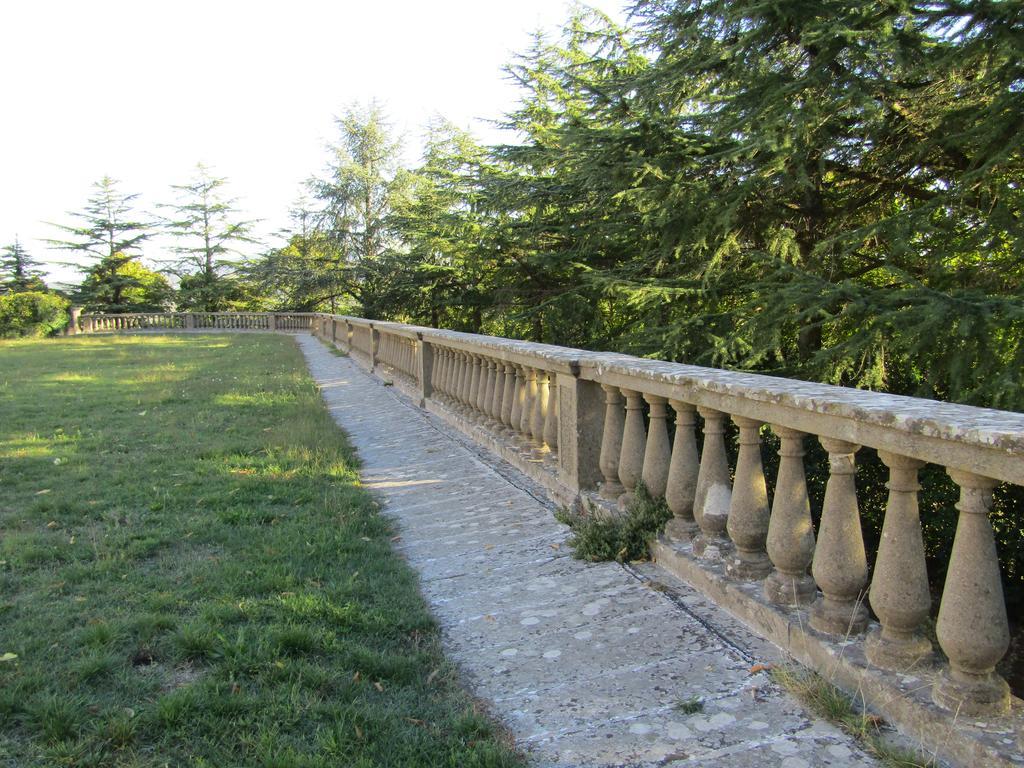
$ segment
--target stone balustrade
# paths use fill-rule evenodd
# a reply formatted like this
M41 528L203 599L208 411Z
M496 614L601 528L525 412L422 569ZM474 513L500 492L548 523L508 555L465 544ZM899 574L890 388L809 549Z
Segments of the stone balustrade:
M311 330L451 425L542 483L556 500L606 514L620 514L642 483L674 515L653 548L656 559L805 663L853 691L932 749L965 764L1011 765L1006 753L1024 751L1024 707L995 669L1009 648L1009 628L990 513L998 484L1024 485L1024 415L846 388L337 315L298 313L166 313L78 317L77 330L188 329ZM959 489L958 523L935 621L918 501L920 470L928 464L940 466ZM858 453L873 448L889 474L881 540L871 564L863 540L858 482ZM819 517L812 514L805 462L815 442L826 457L815 473L827 477ZM769 433L778 447L778 461L769 496L763 442Z
M943 737L942 711L955 718L1000 718L1014 711L1019 729L1021 704L994 668L1008 649L1009 629L990 514L995 486L1001 483L1024 484L1024 415L832 386L341 316L325 316L314 329L381 375L389 375L419 403L544 483L555 498L614 514L628 504L640 481L654 497L664 498L673 515L654 551L667 566L712 587L709 593L743 595L738 615L807 662L853 687L866 687L861 673L876 673L865 695L896 721L911 719L917 732ZM918 472L927 464L940 465L959 488L958 524L934 628L935 648L927 624L932 611L918 499ZM857 489L857 455L865 447L876 449L889 474L881 543L870 565L863 540ZM827 479L818 527L814 529L805 470L806 446L816 440L827 456ZM929 727L906 707L894 705L892 680L909 676L928 689L917 709L933 709ZM779 461L770 499L764 470L762 440L769 432L777 436ZM832 660L845 647L845 661L861 670L839 674ZM729 462L728 435L736 435L735 462Z
M68 334L126 331L221 330L304 331L311 329L316 313L218 312L181 312L102 314L81 314L73 311L71 322L68 327Z

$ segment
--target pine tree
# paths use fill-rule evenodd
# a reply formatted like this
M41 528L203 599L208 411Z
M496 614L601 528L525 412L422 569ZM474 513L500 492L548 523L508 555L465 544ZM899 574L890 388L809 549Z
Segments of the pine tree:
M41 264L32 258L16 238L14 242L4 247L3 254L0 258L0 293L18 293L30 291L46 291L46 286L42 279Z
M405 194L409 178L399 167L400 142L393 137L382 108L375 102L365 107L351 106L336 122L340 135L338 142L330 147L331 157L325 177L310 180L309 187L314 197L321 205L317 225L318 231L325 236L335 262L339 280L346 293L358 302L366 316L381 318L392 308L401 307L401 301L388 298L395 289L394 277L403 272L397 238L390 219L397 198Z
M177 243L172 249L181 257L172 270L179 278L178 305L182 308L213 312L227 308L236 288L229 276L238 265L228 257L237 253L238 245L256 243L251 234L255 221L237 219L236 199L223 199L222 191L228 180L212 176L207 168L199 164L192 182L172 186L179 198L177 203L160 206L173 212L163 225Z
M54 247L82 254L91 264L74 263L73 266L85 272L86 278L76 291L73 299L90 311L118 313L132 311L136 307L127 299L133 289L142 288L135 270L127 267L140 256L140 245L152 235L152 224L134 216L133 207L138 195L121 193L116 180L106 176L93 185L94 191L81 212L69 212L79 223L70 225L52 225L69 236L67 240L48 240Z

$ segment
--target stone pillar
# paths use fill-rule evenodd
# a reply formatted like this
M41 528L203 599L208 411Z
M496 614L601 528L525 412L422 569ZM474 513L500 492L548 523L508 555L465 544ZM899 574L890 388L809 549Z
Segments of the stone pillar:
M67 328L67 335L76 335L80 332L78 326L82 308L78 306L71 306L69 313L69 322Z
M731 490L729 469L724 439L726 414L711 408L699 407L698 412L704 420L704 439L694 501L694 516L701 530L693 539L693 551L696 556L719 560L732 546L725 533L731 504Z
M479 356L473 355L470 358L470 363L472 367L468 397L468 404L471 418L479 418L479 407L481 382L485 380L485 372L482 359Z
M726 530L735 546L735 554L726 560L726 575L730 578L741 580L761 580L771 572L771 564L765 549L770 516L760 446L760 430L762 422L745 417L733 416L732 420L739 428L739 449Z
M622 388L621 392L626 401L625 408L626 412L618 470L619 481L625 489L625 493L619 497L619 505L623 510L632 502L636 486L642 475L646 437L643 414L643 395L638 391Z
M803 447L804 433L788 428L773 425L772 429L780 438L781 443L779 451L780 460L767 537L767 551L774 568L765 581L764 588L767 599L774 604L790 607L808 605L815 600L817 591L815 583L807 571L812 561L815 544L814 534L803 461L805 453Z
M381 339L380 333L372 324L370 327L370 368L371 372L375 372L379 362Z
M693 516L693 508L699 462L694 430L695 424L695 409L692 405L676 400L668 400L676 415L674 438L665 495L667 505L674 517L666 524L665 533L670 539L689 540L699 529Z
M527 366L524 367L525 385L525 395L521 417L521 432L527 440L532 439L533 435L532 431L533 413L536 407L538 399L538 385L537 381L538 373L536 369Z
M558 452L559 474L563 483L571 489L578 491L596 488L602 476L600 464L604 449L605 407L605 394L600 386L593 382L582 380L570 374L559 373L556 377L556 390L558 394L556 414L558 434L556 439Z
M513 411L516 394L516 367L510 363L506 362L502 364L503 372L503 388L501 400L500 419L507 433L513 433Z
M493 408L494 391L497 385L497 367L496 362L492 359L488 358L484 360L484 378L481 389L481 398L479 402L479 406L486 420L490 419L494 417Z
M959 517L936 625L938 641L949 660L949 667L941 672L933 690L933 701L946 709L970 717L1005 714L1011 708L1008 684L995 671L995 665L1001 660L1009 645L1009 631L995 543L989 516L996 481L960 470L948 469L948 474L960 486Z
M927 569L917 499L917 472L924 462L879 450L878 455L890 470L888 502L869 592L870 605L881 623L881 629L873 629L865 639L865 653L873 665L886 669L904 672L929 661L932 649L931 642L920 632L921 624L928 615L930 604Z
M623 399L618 388L611 385L602 384L601 387L605 394L605 408L599 466L604 479L600 489L600 496L607 500L616 500L626 491L618 479L619 460L624 428L624 420Z
M514 389L510 417L510 427L514 434L519 434L521 431L522 414L525 396L525 383L522 366L514 365Z
M553 453L558 451L558 435L559 429L558 420L559 397L557 375L550 371L547 376L546 399L543 434L543 441L548 450Z
M418 334L419 342L419 353L416 357L417 366L416 375L420 388L420 407L425 407L426 401L433 398L434 363L435 361L433 345L423 342L422 334Z
M499 426L500 430L504 428L502 421L502 411L503 401L506 385L505 365L503 361L497 360L495 363L495 379L494 390L490 408L492 417Z
M855 453L861 446L849 442L828 438L818 438L829 455L830 475L827 482L817 545L812 567L812 573L823 594L811 607L810 624L815 630L838 637L860 634L865 628L869 617L863 602L863 592L867 578L867 566L860 521L854 477L855 473Z
M643 397L649 405L649 421L641 477L651 496L655 498L663 498L666 492L671 454L666 420L667 416L667 398L651 394L644 394Z
M535 453L539 453L543 446L544 418L548 397L547 372L541 369L536 369L535 376L536 391L530 421L530 433L535 446Z

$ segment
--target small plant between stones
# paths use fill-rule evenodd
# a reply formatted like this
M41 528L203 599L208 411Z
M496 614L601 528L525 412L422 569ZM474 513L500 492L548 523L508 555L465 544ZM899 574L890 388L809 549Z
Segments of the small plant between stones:
M698 697L692 697L688 699L678 701L673 707L676 711L686 715L693 715L704 711L704 701Z
M593 562L608 561L626 562L649 559L650 553L649 547L651 540L659 534L672 516L663 499L654 499L642 483L638 483L633 500L624 514L615 516L603 514L595 508L579 511L562 508L556 511L555 518L570 527L573 536L568 541L576 558Z
M864 749L890 768L933 768L936 764L934 760L914 749L892 743L891 734L881 719L869 713L850 696L817 673L795 666L781 666L772 668L770 673L774 681L791 693L816 714L832 722L855 738Z

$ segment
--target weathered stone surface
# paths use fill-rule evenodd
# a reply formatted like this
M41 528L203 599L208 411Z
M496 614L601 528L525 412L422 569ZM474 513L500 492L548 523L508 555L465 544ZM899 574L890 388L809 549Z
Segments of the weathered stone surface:
M660 572L605 563L589 564L572 559L565 543L567 531L553 519L550 505L532 482L507 466L484 460L482 452L358 368L350 359L333 356L315 338L298 338L334 419L348 431L363 460L363 482L383 499L385 513L395 518L401 537L395 544L421 575L421 588L442 626L446 652L459 665L472 692L488 703L538 765L552 766L691 765L738 766L866 766L876 764L841 731L812 717L762 673L750 674L753 663L774 661L776 651L683 582L651 585L650 576ZM700 699L702 711L686 714L681 702Z

